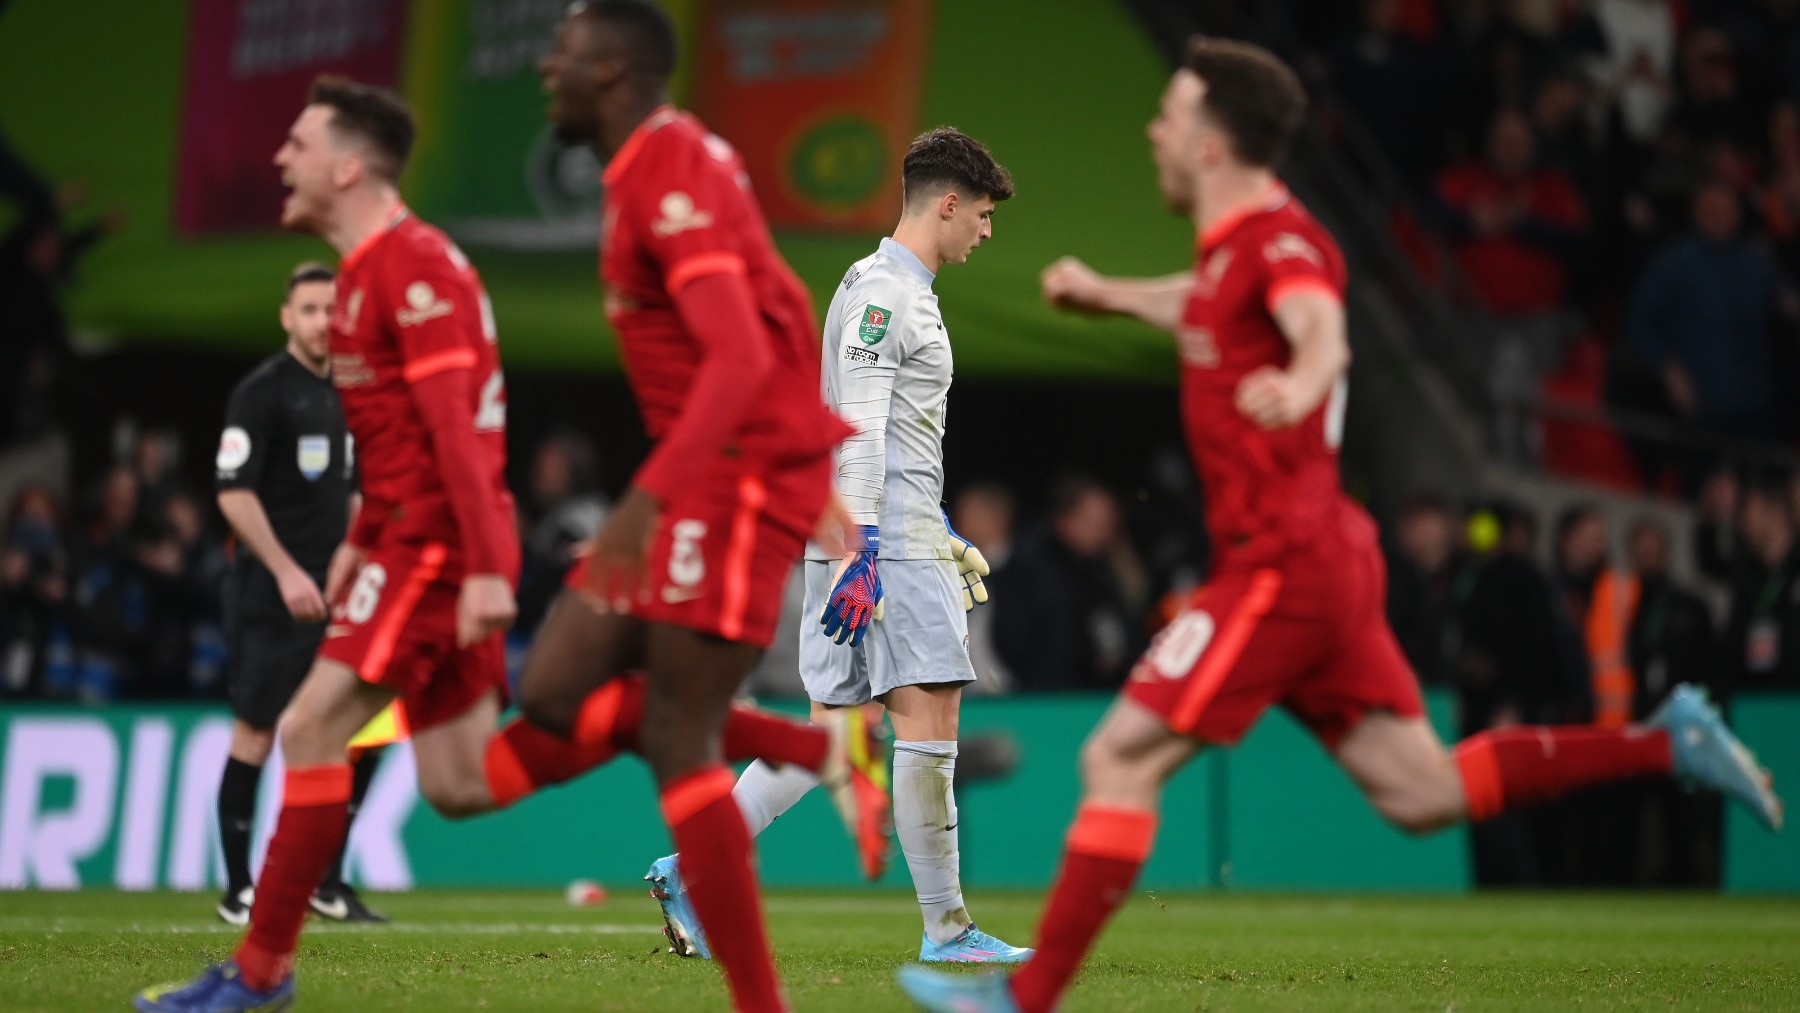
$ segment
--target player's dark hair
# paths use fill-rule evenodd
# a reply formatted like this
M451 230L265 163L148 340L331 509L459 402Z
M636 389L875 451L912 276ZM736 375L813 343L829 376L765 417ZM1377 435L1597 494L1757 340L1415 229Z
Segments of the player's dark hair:
M912 141L903 159L902 176L904 200L909 204L919 197L955 192L972 199L986 196L997 202L1008 200L1016 193L1011 175L980 142L953 127L939 126L921 134Z
M295 267L288 277L286 290L289 295L301 285L311 283L329 283L335 280L335 272L324 263L316 261L306 261Z
M1273 54L1257 46L1233 40L1196 36L1188 42L1182 66L1207 83L1201 109L1224 130L1238 159L1250 165L1272 169L1279 166L1304 120L1307 102L1304 89L1293 70Z
M596 23L605 24L621 32L626 46L623 55L635 70L666 79L674 71L678 56L677 36L670 18L660 7L645 0L586 0L574 12Z
M370 168L389 182L396 182L406 166L416 135L416 129L409 106L398 94L388 89L359 83L340 76L326 75L315 80L309 93L309 104L323 105L333 109L332 127L335 131L355 137L368 148Z
M1403 520L1434 513L1447 518L1453 514L1453 508L1448 497L1439 492L1431 491L1416 492L1409 497L1400 508L1399 515Z

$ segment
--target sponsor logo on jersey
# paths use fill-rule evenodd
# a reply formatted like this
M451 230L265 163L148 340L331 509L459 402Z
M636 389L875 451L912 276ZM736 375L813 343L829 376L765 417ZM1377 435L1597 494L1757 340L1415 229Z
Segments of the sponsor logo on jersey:
M297 442L297 466L304 477L310 481L315 481L326 471L330 464L331 452L329 435L301 435Z
M652 230L658 237L667 238L685 231L710 227L713 223L713 216L708 212L697 210L691 197L683 191L670 191L663 197L660 204L661 217L652 223Z
M419 281L406 286L405 297L409 307L398 310L397 319L401 327L410 327L451 314L455 308L449 300L440 298L428 283Z
M1177 329L1176 335L1181 358L1184 363L1203 368L1216 368L1220 363L1220 356L1215 336L1208 328L1183 325Z
M866 364L876 364L880 358L879 354L869 349L852 346L845 346L843 350L843 358L846 360Z
M333 354L332 359L332 379L335 386L341 388L357 387L373 383L376 379L376 374L360 354L349 353L347 354Z
M866 345L874 345L883 340L891 322L891 310L870 303L866 307L859 326L859 339Z
M240 427L233 426L223 430L216 456L216 466L221 477L229 479L235 477L236 471L248 462L252 449L252 441L247 431Z
M1265 260L1271 263L1289 259L1302 259L1315 264L1323 265L1323 257L1313 244L1301 236L1291 233L1283 233L1265 245L1263 252Z

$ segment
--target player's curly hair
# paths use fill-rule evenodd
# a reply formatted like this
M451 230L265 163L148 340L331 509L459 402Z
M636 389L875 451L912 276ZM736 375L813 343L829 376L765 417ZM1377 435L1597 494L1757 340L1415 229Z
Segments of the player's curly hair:
M360 83L341 76L327 75L314 80L309 95L309 104L328 106L333 110L332 127L337 133L355 138L364 145L370 169L389 182L397 181L407 162L416 136L416 129L410 107L398 94L388 89Z
M1295 72L1275 55L1258 46L1233 40L1196 36L1189 40L1181 66L1207 83L1201 109L1228 136L1235 156L1251 166L1278 168L1305 119L1307 97Z
M915 199L954 191L970 198L986 196L997 202L1008 200L1016 193L1011 175L979 141L951 126L940 126L919 135L912 141L903 159L902 178L904 199L910 205Z
M646 0L580 0L571 10L572 15L585 17L595 22L608 24L624 34L627 47L623 55L630 66L639 71L664 79L674 72L678 56L677 34L669 17L659 6Z

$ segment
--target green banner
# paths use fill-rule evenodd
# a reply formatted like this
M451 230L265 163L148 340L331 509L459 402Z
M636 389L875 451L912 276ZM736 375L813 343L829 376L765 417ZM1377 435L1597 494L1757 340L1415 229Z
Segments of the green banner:
M216 707L24 707L0 713L0 888L215 889L224 884L216 840L216 792L230 737L230 717ZM1237 750L1205 754L1168 786L1157 851L1141 878L1146 889L1259 888L1455 890L1467 885L1466 843L1461 832L1409 840L1381 823L1338 769L1289 718L1275 712ZM670 847L647 771L628 757L571 784L526 800L509 811L452 824L419 802L412 756L404 746L390 749L357 821L348 858L351 877L376 889L453 886L556 886L578 877L628 885ZM1021 760L1012 774L959 789L964 880L971 887L1041 887L1053 878L1078 794L1076 759L1080 745L1109 702L1099 697L1023 697L966 702L963 723L966 737L998 732L1016 739ZM858 882L855 858L827 797L816 791L773 825L758 842L762 875L771 885L825 887ZM265 772L255 839L259 857L279 807L279 758ZM904 862L895 861L884 885L904 889L909 881ZM1332 847L1317 846L1328 827Z

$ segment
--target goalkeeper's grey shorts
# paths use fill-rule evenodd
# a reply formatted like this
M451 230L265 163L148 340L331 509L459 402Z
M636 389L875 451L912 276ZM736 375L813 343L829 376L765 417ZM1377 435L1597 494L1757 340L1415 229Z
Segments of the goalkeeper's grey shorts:
M805 560L805 601L799 633L799 672L809 697L815 702L833 705L855 705L876 699L901 686L969 683L977 678L970 659L962 586L955 561L942 559L883 560L876 563L884 594L883 619L872 623L859 646L841 645L823 635L819 621L831 592L838 561Z

